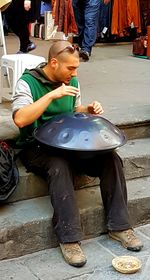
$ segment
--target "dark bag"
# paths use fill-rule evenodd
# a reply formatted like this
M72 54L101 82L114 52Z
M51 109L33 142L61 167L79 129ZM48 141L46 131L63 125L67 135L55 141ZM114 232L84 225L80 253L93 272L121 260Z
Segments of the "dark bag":
M147 48L147 36L141 36L137 38L133 41L133 54L135 55L146 56Z
M15 156L14 151L6 142L0 141L0 201L3 201L7 199L12 194L16 187L18 183L19 179L19 174L17 166L15 160Z

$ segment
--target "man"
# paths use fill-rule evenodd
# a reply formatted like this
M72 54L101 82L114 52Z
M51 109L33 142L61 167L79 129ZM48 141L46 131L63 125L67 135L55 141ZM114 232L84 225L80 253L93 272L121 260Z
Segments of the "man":
M127 196L125 180L122 168L122 162L118 155L114 152L107 153L90 159L80 159L77 163L72 159L67 158L67 156L58 154L52 150L48 150L34 139L32 134L34 129L39 126L52 117L61 113L77 111L78 112L88 112L97 115L102 114L103 110L101 104L96 101L92 102L87 106L81 105L81 100L79 84L76 77L79 64L79 54L75 47L66 41L58 41L51 46L49 52L48 63L40 68L30 70L26 70L17 84L16 93L13 98L13 118L15 123L20 129L20 138L18 142L23 148L21 156L23 162L28 170L36 173L44 177L47 181L52 205L54 209L53 220L54 229L59 242L62 253L65 259L70 265L77 266L83 266L86 262L86 258L81 248L79 243L82 238L82 234L78 210L76 202L72 178L72 166L79 172L94 176L98 176L101 182L100 184L102 197L106 214L108 231L111 237L121 242L123 246L130 250L139 251L142 247L141 241L135 235L130 224L127 207Z
M30 40L29 23L33 22L40 17L40 8L41 0L12 0L11 4L9 6L6 10L5 13L6 20L8 24L8 25L12 30L18 37L20 42L20 48L18 52L16 53L27 53L35 49L36 45L32 42Z
M84 61L88 61L91 54L92 48L95 43L97 36L98 19L100 6L100 2L103 1L106 6L110 1L111 0L73 0L72 2L76 21L78 29L78 42L81 49L80 52L80 56Z

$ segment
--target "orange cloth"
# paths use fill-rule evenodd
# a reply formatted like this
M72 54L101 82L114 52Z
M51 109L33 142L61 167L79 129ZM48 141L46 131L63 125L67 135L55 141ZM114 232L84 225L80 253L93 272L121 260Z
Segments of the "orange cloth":
M150 26L147 26L147 32L148 38L148 42L147 45L148 43L147 48L147 57L149 57L150 59Z
M78 31L74 15L74 13L72 5L72 0L55 0L54 2L53 11L54 21L54 25L57 25L58 27L58 29L56 30L64 32L67 37L68 35L68 33L72 33L77 34Z
M127 0L127 12L128 26L130 26L132 22L135 25L133 26L137 28L137 32L140 33L141 33L141 26L140 5L139 0Z
M111 33L120 37L122 37L128 33L128 28L132 26L131 25L137 28L137 32L140 33L141 31L140 9L140 5L139 0L114 0L112 10L112 16L111 29Z

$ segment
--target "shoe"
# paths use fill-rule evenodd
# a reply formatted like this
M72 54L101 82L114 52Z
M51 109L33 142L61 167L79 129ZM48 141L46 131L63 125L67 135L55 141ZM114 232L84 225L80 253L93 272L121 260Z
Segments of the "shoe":
M60 246L63 256L67 263L73 266L78 267L82 267L87 261L85 256L78 242L74 243L63 243L65 244L60 243Z
M90 56L89 52L85 51L81 49L79 53L79 55L84 61L88 61L89 60L89 56Z
M20 50L15 54L25 54L27 52L20 51Z
M115 232L116 231L110 231L109 233L109 237L111 237L111 238L121 242L122 246L129 250L134 251L139 251L141 250L143 246L141 241L139 239L135 234L133 230L131 229L129 229L127 230Z
M36 47L36 45L32 42L30 42L27 47L27 52L29 52L35 49Z

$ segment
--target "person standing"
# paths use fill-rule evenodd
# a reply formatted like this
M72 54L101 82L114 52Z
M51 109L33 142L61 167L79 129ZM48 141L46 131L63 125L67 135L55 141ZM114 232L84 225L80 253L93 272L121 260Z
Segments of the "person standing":
M84 61L88 61L91 54L92 48L95 43L97 36L97 32L98 20L100 5L100 0L73 0L72 2L76 21L78 28L78 42L81 49L80 52L80 57L82 57ZM107 5L110 1L111 0L103 0L104 4Z
M12 30L18 37L20 41L20 48L18 52L19 53L27 53L35 49L36 45L32 42L30 40L29 23L34 22L40 15L40 8L41 0L12 0L12 2L9 6L5 11L5 15L8 25Z

